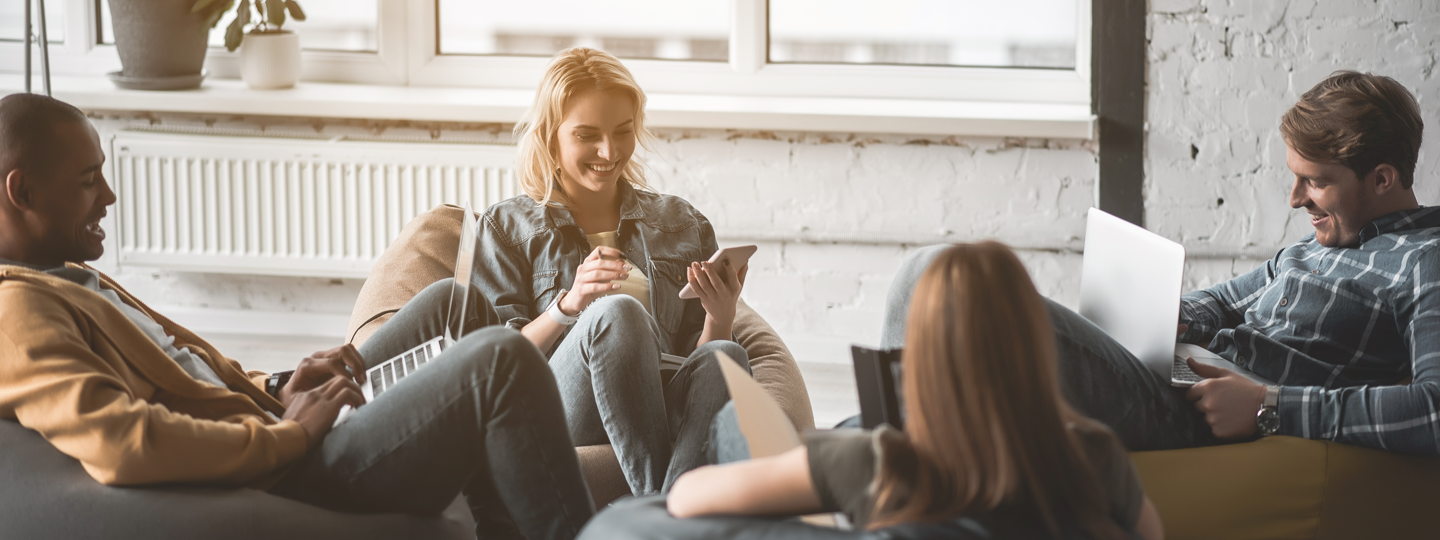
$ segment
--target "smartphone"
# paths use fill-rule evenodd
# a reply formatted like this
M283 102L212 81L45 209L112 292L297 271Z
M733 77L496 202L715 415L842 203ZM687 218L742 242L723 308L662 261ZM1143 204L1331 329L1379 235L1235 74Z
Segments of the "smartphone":
M724 248L718 250L709 260L710 263L715 264L724 261L729 261L731 267L737 270L743 267L747 264L749 259L759 248L755 245L743 246ZM684 299L698 298L698 294L687 283L679 293L679 298Z

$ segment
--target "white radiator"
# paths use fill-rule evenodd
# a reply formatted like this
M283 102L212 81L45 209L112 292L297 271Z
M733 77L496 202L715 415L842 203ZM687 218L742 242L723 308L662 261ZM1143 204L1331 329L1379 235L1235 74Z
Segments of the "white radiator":
M439 204L469 202L476 212L519 193L512 174L515 147L503 145L351 142L318 140L119 132L112 140L112 182L119 200L111 209L116 215L109 232L117 237L119 264L185 271L335 277L365 277L377 258L411 218Z

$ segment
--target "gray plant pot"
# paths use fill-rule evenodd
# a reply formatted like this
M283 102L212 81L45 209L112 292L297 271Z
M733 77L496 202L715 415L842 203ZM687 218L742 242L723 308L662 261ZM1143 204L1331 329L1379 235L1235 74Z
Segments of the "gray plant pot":
M109 0L117 49L123 68L120 74L125 80L172 80L195 79L192 87L198 86L206 55L209 29L205 24L204 15L190 12L195 0Z

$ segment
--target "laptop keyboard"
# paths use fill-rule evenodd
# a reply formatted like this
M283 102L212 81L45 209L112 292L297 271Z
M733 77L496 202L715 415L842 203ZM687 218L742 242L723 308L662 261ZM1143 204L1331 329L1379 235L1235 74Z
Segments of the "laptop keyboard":
M1204 378L1194 373L1188 365L1184 358L1175 355L1172 371L1172 381L1193 384L1204 380Z
M367 399L373 399L378 396L408 375L424 365L431 359L438 355L440 351L442 338L437 337L378 365L367 370L367 382L371 395Z

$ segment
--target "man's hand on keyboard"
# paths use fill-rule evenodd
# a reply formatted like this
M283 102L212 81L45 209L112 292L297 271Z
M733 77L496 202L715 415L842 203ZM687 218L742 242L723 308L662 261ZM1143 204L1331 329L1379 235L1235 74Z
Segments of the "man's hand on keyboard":
M1229 370L1201 363L1187 358L1187 363L1194 373L1206 379L1194 385L1187 391L1186 396L1197 410L1203 413L1214 434L1221 439L1236 439L1254 435L1256 428L1256 416L1264 400L1265 388Z
M279 398L282 403L289 407L296 394L318 387L336 376L352 380L359 384L365 384L365 362L353 345L346 344L339 347L314 353L300 362L286 386L281 389Z
M291 403L282 419L296 421L301 425L307 436L308 449L314 449L331 430L342 406L360 407L364 400L360 387L352 380L347 377L331 377L329 381L315 388L295 393Z

